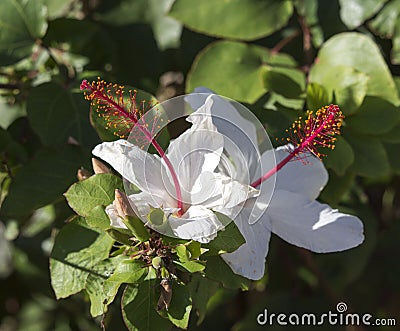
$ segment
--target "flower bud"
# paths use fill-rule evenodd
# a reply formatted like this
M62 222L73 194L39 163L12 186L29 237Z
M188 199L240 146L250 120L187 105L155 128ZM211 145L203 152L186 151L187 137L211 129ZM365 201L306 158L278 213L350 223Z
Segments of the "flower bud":
M77 174L77 179L80 181L82 181L90 177L91 175L91 174L88 170L81 168L82 169L78 169Z
M114 204L118 214L123 220L123 222L139 241L143 242L147 241L150 237L150 235L143 222L139 219L137 215L139 214L136 208L130 204L129 200L125 193L117 189L115 191L115 197Z
M126 218L126 216L135 216L135 213L131 206L125 193L121 191L117 188L115 191L115 204L117 211L118 215L122 218Z
M161 268L162 264L162 258L159 256L157 256L152 259L152 266L157 270Z
M159 311L164 309L168 310L168 308L172 298L172 288L170 279L166 278L163 278L160 283L161 287L161 291L157 306L157 308Z
M69 136L67 140L67 143L71 145L78 146L80 146L80 143L73 137Z
M110 173L112 173L111 169L107 167L104 163L95 158L92 158L92 166L95 174Z

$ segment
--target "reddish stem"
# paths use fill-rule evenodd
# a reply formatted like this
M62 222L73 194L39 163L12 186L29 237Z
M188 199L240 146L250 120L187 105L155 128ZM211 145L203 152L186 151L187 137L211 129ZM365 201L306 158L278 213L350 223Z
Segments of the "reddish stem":
M312 143L314 139L318 136L325 127L326 124L334 118L334 113L330 113L320 126L314 131L314 133L307 138L286 157L274 167L257 180L250 185L255 188L259 186L263 182L279 171L279 170L295 157L306 149L308 145Z
M182 215L184 211L183 207L183 203L182 194L179 181L176 173L174 169L172 164L168 158L165 152L148 130L145 126L138 122L136 115L127 111L112 99L108 97L99 91L95 89L85 80L81 83L81 90L85 89L89 90L96 95L97 98L106 102L125 117L127 117L133 121L137 125L138 125L140 130L155 148L167 166L171 174L174 184L176 191L178 208L179 208L178 214Z

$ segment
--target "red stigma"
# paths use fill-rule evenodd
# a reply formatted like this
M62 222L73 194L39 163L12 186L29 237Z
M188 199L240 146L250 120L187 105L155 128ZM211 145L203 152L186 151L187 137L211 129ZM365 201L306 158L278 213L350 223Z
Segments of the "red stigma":
M91 90L91 86L88 84L87 80L83 80L81 83L80 88L81 91L87 90Z
M289 134L289 136L286 140L293 145L289 149L289 155L287 156L273 168L251 184L255 188L272 176L292 160L301 159L301 154L308 151L320 159L325 154L321 154L318 150L318 147L323 147L331 149L334 149L336 139L335 135L339 135L344 117L338 106L331 104L320 109L315 112L309 111L307 113L307 118L303 121L301 117L293 123L290 129L286 130Z
M85 91L85 99L91 102L91 106L100 116L105 118L108 128L114 128L113 133L121 138L127 137L128 134L144 113L154 105L145 101L141 102L138 106L136 99L136 91L128 90L126 94L125 87L121 85L108 83L98 77L98 80L90 83L86 80L83 80L80 86L81 90Z
M323 107L315 112L311 111L307 111L307 118L303 121L301 116L300 118L294 122L289 130L285 130L290 134L286 141L293 145L293 149L292 152L296 152L296 154L307 151L319 158L326 155L319 152L318 148L322 147L334 150L336 138L335 136L340 134L340 130L344 117L338 106L331 104L331 105Z

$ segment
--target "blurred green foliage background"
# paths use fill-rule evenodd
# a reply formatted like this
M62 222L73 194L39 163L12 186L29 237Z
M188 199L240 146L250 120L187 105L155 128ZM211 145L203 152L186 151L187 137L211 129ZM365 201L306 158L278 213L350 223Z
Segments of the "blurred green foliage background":
M253 283L249 292L219 290L208 304L209 312L201 326L191 325L191 330L257 330L256 316L266 308L271 312L306 312L323 313L334 309L339 301L345 302L353 312L369 313L378 318L396 318L400 324L400 118L400 0L201 0L1 0L0 5L0 179L1 184L0 237L0 330L38 331L43 330L99 330L101 321L90 318L88 300L84 294L56 302L50 283L48 261L55 235L72 213L62 195L75 180L78 168L90 169L91 148L101 141L102 124L90 117L89 106L79 89L80 80L100 76L108 81L134 86L151 93L161 101L192 90L197 86L206 86L221 94L243 103L256 114L273 140L284 137L284 131L305 109L314 109L332 102L339 104L347 118L336 148L324 161L330 173L330 181L322 193L321 200L361 218L365 225L366 240L360 247L341 253L318 255L289 245L274 236L268 258L268 274L261 280ZM124 330L117 303L104 320L108 330ZM345 326L322 325L320 330L345 330ZM374 330L400 330L400 326L386 327L374 326ZM347 328L353 330L366 330L366 326ZM274 324L272 330L289 329Z

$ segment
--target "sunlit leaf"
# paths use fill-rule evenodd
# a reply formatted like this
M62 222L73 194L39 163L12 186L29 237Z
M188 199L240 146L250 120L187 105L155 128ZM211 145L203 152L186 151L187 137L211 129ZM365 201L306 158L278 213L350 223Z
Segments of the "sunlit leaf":
M233 39L252 40L267 36L278 30L284 26L292 15L293 11L293 7L291 1L269 0L260 1L254 0L215 1L209 0L202 0L200 7L198 2L194 0L178 0L174 2L170 14L171 16L177 19L190 28L197 31L214 36Z
M169 321L158 314L155 309L156 300L155 295L155 287L158 283L153 280L149 280L137 285L128 285L125 290L121 303L122 312L125 323L129 331L152 331L167 330L171 325Z
M365 20L369 18L378 12L382 7L387 0L340 0L340 14L342 21L346 24L348 28L353 29L357 27L362 24Z
M98 232L87 227L83 219L76 218L62 228L56 238L50 260L50 265L51 283L57 298L65 298L84 289L86 284L86 280L90 273L94 272L92 269L101 261L108 257L113 241L107 234Z
M323 45L318 54L318 60L311 69L310 76L310 81L319 83L325 87L330 85L329 81L324 78L335 74L340 75L339 68L348 67L353 69L355 73L359 72L368 76L367 89L367 95L380 97L395 104L399 104L399 99L396 87L392 76L383 58L379 49L372 39L360 33L340 33L331 38Z
M72 209L80 215L84 216L88 216L93 208L100 205L106 205L110 204L114 201L115 189L123 190L123 184L120 178L111 174L97 174L83 181L78 182L71 186L64 195Z

